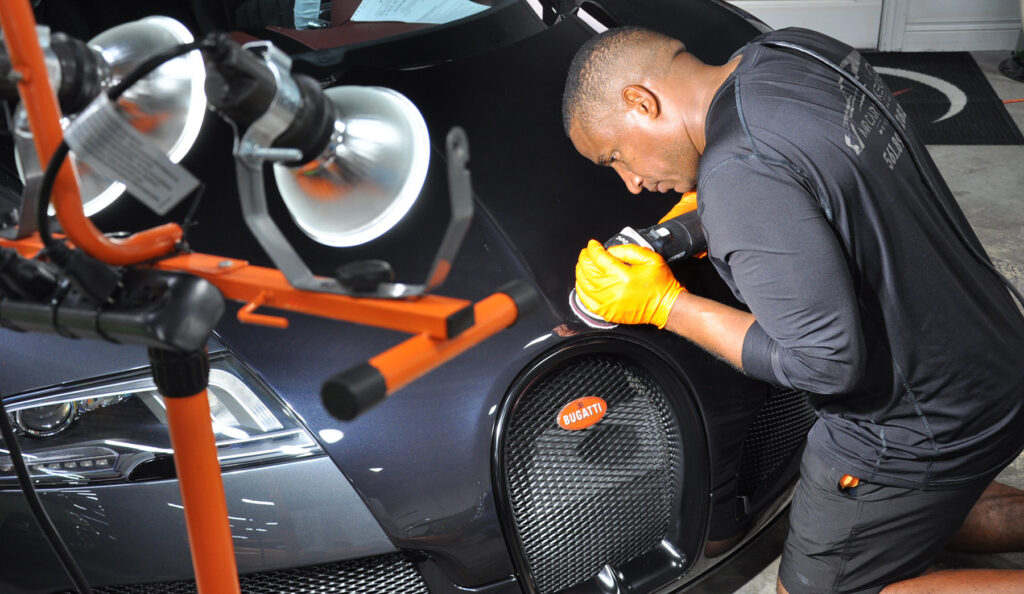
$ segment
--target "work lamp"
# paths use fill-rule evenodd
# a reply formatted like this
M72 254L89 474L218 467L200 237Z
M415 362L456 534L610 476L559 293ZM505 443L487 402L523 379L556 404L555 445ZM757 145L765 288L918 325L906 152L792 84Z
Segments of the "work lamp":
M448 166L453 217L424 284L395 283L389 271L371 284L314 276L269 216L264 186L263 165L272 164L279 193L296 226L317 242L334 248L364 244L387 232L406 215L421 192L430 163L430 139L423 116L410 100L392 89L369 86L341 86L323 90L311 78L291 74L291 58L268 42L254 42L241 47L222 34L210 36L204 56L197 49L166 61L129 88L117 100L117 113L154 148L177 164L196 142L207 106L231 123L235 130L236 175L245 223L292 286L312 291L397 298L426 293L442 282L473 213L467 174L458 167ZM86 106L150 58L194 40L186 28L170 17L155 16L117 26L102 33L85 44L39 27L49 77L65 112L63 127L78 126L92 116ZM76 173L86 217L101 211L132 186L132 175L115 163L103 162L106 175L95 168L97 155L73 148L70 154ZM26 186L17 225L0 231L7 238L24 238L36 230L34 213L42 172L25 109L20 106L15 115L16 160ZM448 142L449 161L465 164L467 146L460 130ZM113 129L99 136L115 136Z
M179 21L163 16L152 16L109 29L84 44L58 34L50 36L45 30L40 40L48 40L44 49L51 81L58 94L64 114L62 124L65 128L93 97L114 85L148 58L170 48L194 41L191 34ZM206 108L204 89L205 68L199 52L194 51L167 62L126 91L118 101L119 110L135 129L176 164L187 154L198 137ZM24 107L19 105L14 114L15 159L26 188L18 237L34 232L34 213L26 206L33 206L39 178L42 172ZM72 153L71 158L76 170L85 214L91 216L113 203L126 189L124 184L96 171Z
M163 20L112 30L94 40L97 49L37 42L34 18L27 2L3 1L0 8L10 60L0 64L25 101L35 152L21 146L27 189L38 178L37 206L24 201L16 223L18 241L3 241L5 298L2 320L4 327L147 346L153 382L138 377L70 393L64 391L17 403L11 425L0 400L0 426L10 458L0 458L0 479L9 471L36 504L32 473L55 484L164 478L172 451L199 592L240 592L218 459L232 458L247 463L320 451L302 427L274 414L274 406L229 369L212 368L204 346L223 310L223 297L246 301L238 316L253 323L286 328L288 319L253 312L261 304L364 323L416 333L401 344L326 381L321 392L326 407L344 420L354 418L415 378L513 323L534 298L532 287L512 284L476 304L424 294L444 279L472 216L467 139L460 128L452 128L445 140L452 216L425 284L408 285L361 277L358 270L332 278L314 276L268 215L263 180L264 164L273 163L287 208L301 229L320 243L342 247L365 242L387 231L405 215L422 188L429 162L430 144L423 118L412 103L395 91L373 87L342 87L325 93L314 79L292 74L290 58L267 41L240 46L221 33L187 44L188 33ZM236 175L244 220L278 269L183 250L181 226L167 224L123 238L106 236L87 218L108 200L86 189L80 205L76 179L61 164L70 151L78 151L80 179L88 176L83 161L119 180L161 215L196 187L191 176L175 163L196 138L199 82L207 104L234 127ZM87 581L39 503L32 512L77 589L88 590ZM150 434L123 437L104 433L105 416L124 411L140 414L130 427L157 426L166 418L169 444ZM58 86L79 110L83 99L93 98L64 132L51 88ZM45 206L52 192L62 229L74 248L50 232ZM14 430L43 444L24 460ZM113 84L121 58L141 60L123 80ZM167 50L150 51L167 33L173 38ZM49 160L45 170L28 162L28 155ZM203 68L187 58L197 49L203 53ZM39 235L31 238L27 223L38 218ZM187 183L139 185L160 178ZM111 130L120 131L124 143L112 142ZM52 48L51 68L41 47ZM358 299L363 296L418 299Z

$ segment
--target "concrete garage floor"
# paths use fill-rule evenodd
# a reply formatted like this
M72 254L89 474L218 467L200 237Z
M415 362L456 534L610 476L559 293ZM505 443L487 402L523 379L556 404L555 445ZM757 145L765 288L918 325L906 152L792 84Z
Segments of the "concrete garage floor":
M1024 146L936 146L928 148L991 257L1002 271L1024 292ZM974 56L999 96L1004 100L1024 98L1024 84L1004 77L998 70L998 64L1010 54L1006 52L973 52ZM948 568L1024 568L1024 553L996 555L974 555L947 553L938 560L937 565ZM735 594L775 594L778 561L777 557L766 569L737 590ZM1024 454L1000 475L999 481L1024 489ZM1024 131L1024 102L1005 105L1018 126Z

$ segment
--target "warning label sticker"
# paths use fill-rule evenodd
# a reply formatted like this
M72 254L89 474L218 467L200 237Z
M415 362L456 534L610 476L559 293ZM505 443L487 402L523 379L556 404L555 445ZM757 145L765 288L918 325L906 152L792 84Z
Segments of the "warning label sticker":
M65 129L65 140L77 159L86 163L99 173L125 184L129 192L159 215L165 214L196 188L200 182L184 167L171 161L164 153L120 115L105 94L101 94Z

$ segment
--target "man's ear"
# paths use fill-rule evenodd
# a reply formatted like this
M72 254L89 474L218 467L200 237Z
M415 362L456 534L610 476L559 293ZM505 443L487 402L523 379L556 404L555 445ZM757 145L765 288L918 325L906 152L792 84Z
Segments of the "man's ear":
M660 105L656 95L646 87L639 85L628 85L622 91L622 98L627 107L627 110L636 112L636 115L652 119L658 117L660 110Z

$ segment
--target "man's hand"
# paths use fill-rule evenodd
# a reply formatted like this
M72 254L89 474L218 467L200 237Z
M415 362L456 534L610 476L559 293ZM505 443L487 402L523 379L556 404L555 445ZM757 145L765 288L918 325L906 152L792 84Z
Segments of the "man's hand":
M576 268L576 292L582 305L611 323L632 324L650 323L664 329L676 298L684 289L676 279L662 257L651 250L634 245L619 245L607 250L595 240L590 240L586 248L582 250Z

